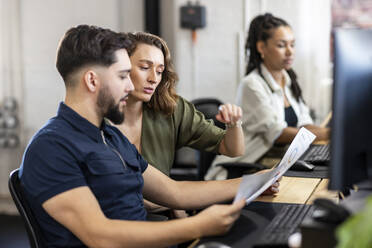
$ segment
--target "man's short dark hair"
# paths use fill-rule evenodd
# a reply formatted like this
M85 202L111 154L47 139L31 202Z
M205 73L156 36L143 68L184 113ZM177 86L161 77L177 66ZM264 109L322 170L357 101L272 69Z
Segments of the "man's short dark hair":
M66 87L69 82L69 76L77 70L86 65L96 65L109 66L116 62L117 59L115 55L115 51L122 49L131 49L132 43L126 34L122 33L118 33L111 30L89 25L79 25L68 30L61 41L57 54L56 67L65 82Z

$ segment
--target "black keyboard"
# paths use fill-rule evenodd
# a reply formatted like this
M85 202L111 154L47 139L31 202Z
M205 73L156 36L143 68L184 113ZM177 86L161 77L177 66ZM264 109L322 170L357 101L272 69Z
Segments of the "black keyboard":
M303 160L309 163L317 165L328 165L330 161L330 145L328 144L324 145L311 145L307 151L300 157L300 160Z
M283 207L280 211L263 231L261 236L254 246L257 247L265 246L266 247L270 247L287 246L289 236L294 233L300 231L300 225L304 218L308 216L312 216L315 207L312 205L307 205L298 204L294 205L287 205Z

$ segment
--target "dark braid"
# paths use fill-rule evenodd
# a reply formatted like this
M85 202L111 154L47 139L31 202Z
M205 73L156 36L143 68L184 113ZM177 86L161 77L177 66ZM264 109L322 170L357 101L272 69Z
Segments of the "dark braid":
M256 16L251 22L248 33L248 35L245 46L246 56L249 58L246 70L246 76L255 69L257 68L259 74L263 77L261 70L260 65L263 61L260 54L257 49L256 45L258 41L266 42L272 36L273 30L282 26L290 26L285 20L275 17L269 13L264 13L266 14ZM293 70L294 69L288 69L287 72L291 79L291 89L292 93L297 101L303 100L302 96L302 92L300 87L297 81L297 76Z
M301 98L303 102L305 102L302 96L302 91L298 82L297 81L297 76L293 69L290 69L286 71L291 79L291 89L292 93L294 96L297 102L299 102Z

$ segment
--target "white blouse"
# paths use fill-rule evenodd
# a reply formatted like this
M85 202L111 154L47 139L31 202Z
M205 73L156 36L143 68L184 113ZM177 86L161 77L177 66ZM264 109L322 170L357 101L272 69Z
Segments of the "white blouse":
M245 152L243 156L232 158L223 155L217 156L205 177L206 180L215 179L221 179L226 178L226 171L221 167L215 167L216 164L227 162L244 162L251 163L255 162L265 154L273 145L276 140L287 126L285 119L285 114L284 97L286 96L296 115L298 120L297 127L299 127L313 123L309 113L309 109L302 100L296 101L290 89L291 84L291 80L287 72L283 70L285 82L284 92L265 66L261 63L261 71L264 78L260 75L256 69L244 77L238 88L237 95L237 104L243 109L242 126L245 138Z

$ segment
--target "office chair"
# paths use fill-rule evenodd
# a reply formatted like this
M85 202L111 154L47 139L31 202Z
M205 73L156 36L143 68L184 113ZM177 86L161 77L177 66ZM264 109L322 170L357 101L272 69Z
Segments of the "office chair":
M215 125L223 129L225 129L225 125L216 119L215 116L218 114L219 110L218 111L219 106L223 104L223 102L215 98L200 98L192 101L191 101L194 105L196 109L203 113L206 119L211 119L213 120ZM204 177L206 173L211 165L213 161L216 156L216 154L209 152L202 151L198 151L199 153L198 170L197 179L200 180L204 180Z
M17 208L24 222L28 236L29 241L31 248L39 248L43 247L42 242L42 237L39 225L36 220L36 219L23 194L18 175L19 173L19 169L14 169L10 174L9 180L8 184L10 193Z
M212 163L217 154L211 153L213 152L200 151L190 148L180 148L176 153L174 168L178 168L181 167L186 168L190 168L189 171L194 170L196 164L197 172L188 172L192 180L204 180L205 175ZM214 117L217 115L219 106L224 103L216 98L198 98L190 102L194 104L196 109L203 113L206 119L211 119L214 121L215 125L225 130L225 124L220 122ZM264 168L263 166L258 164L244 163L221 163L216 166L223 166L228 172L228 178L233 178L241 176L242 174L253 173ZM181 178L184 180L190 179L190 178Z
M171 172L171 177L177 180L203 180L204 175L213 161L215 154L207 152L200 151L189 147L184 147L177 150L175 156L175 160ZM217 126L224 129L225 128L224 124L216 120L215 116L218 112L218 107L223 104L220 100L213 98L198 98L190 102L194 104L196 109L203 113L206 119L212 119Z

